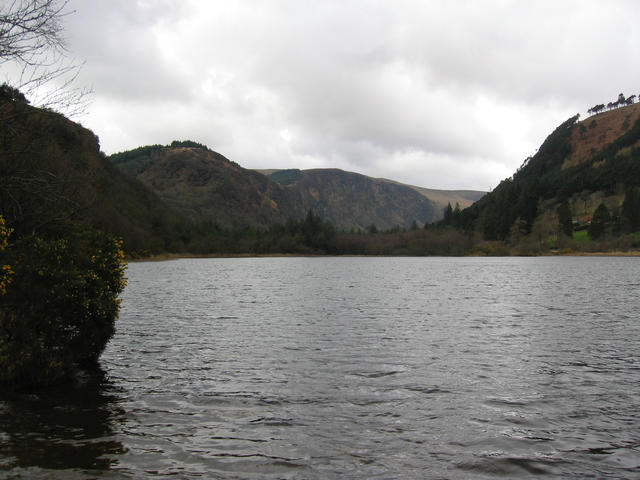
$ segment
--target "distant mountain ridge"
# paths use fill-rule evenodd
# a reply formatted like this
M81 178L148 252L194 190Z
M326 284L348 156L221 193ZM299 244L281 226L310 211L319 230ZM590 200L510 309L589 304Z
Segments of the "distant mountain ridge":
M314 169L278 171L268 177L282 184L293 198L293 203L297 205L298 215L310 209L331 222L339 229L364 229L374 224L377 228L409 227L415 222L421 225L439 216L437 206L427 198L407 186L337 169Z
M376 181L386 182L411 188L432 202L436 211L429 219L430 222L436 221L442 218L444 210L449 204L453 207L457 205L461 208L466 208L484 196L488 192L475 190L452 190L432 189L408 184L384 178L366 177ZM309 172L320 171L324 169L301 170L297 169L256 169L256 171L265 175L279 183L287 185L294 183L304 177L304 172Z
M168 146L153 145L115 154L108 157L119 169L141 181L169 205L192 220L214 222L226 227L258 226L263 227L292 218L301 219L310 209L342 230L364 229L374 225L382 230L397 227L408 228L414 224L423 225L442 218L445 199L452 199L463 207L469 205L473 198L479 198L484 192L451 192L423 189L383 179L377 179L337 169L290 170L247 170L220 154L193 142L174 142Z

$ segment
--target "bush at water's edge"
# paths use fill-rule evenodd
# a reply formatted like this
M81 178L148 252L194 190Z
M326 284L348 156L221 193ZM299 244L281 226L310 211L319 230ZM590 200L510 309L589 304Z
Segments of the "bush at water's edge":
M2 290L0 294L0 384L6 387L39 386L55 383L68 375L76 365L95 363L114 332L114 326L119 310L119 294L127 283L124 277L125 265L120 242L105 234L86 227L74 227L65 234L47 238L20 238L14 243L4 242L5 247L0 253L0 266L6 274L2 279Z

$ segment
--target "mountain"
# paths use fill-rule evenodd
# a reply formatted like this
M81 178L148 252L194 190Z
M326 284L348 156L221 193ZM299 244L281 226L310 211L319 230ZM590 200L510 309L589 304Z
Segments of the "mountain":
M527 159L513 176L504 180L491 192L469 207L442 221L467 231L480 231L486 240L508 240L512 245L524 240L541 247L565 242L563 238L573 239L575 230L589 227L589 240L595 240L599 237L589 225L600 222L598 210L604 215L604 231L613 238L640 229L640 219L635 219L640 208L640 103L593 115L580 122L577 115L564 122L549 135L534 156ZM567 234L558 236L560 231Z
M12 240L38 237L57 238L80 225L87 225L123 238L125 251L134 256L165 252L220 253L297 253L340 252L333 240L335 227L341 230L393 230L421 225L438 217L442 208L413 187L335 169L271 171L268 176L244 168L204 146L191 141L173 142L170 146L152 145L106 157L100 150L98 137L91 131L55 112L30 106L27 100L11 87L3 87L0 92L0 213L13 230Z
M310 209L342 230L365 229L373 225L382 230L396 227L409 228L415 221L419 226L442 217L443 199L451 198L465 206L480 193L456 192L447 197L445 192L425 190L382 179L375 179L362 175L335 169L257 171L245 169L216 152L190 141L176 142L166 146L154 145L112 155L108 159L121 170L137 179L153 191L170 206L193 221L213 222L223 227L266 226L284 222L289 218L302 219ZM439 201L431 200L430 195L436 197Z
M336 169L286 170L266 169L257 171L266 175L272 180L302 191L302 202L309 208L317 208L324 212L324 216L338 225L345 224L340 228L363 228L372 224L376 225L409 227L414 220L421 224L434 222L441 219L448 204L462 208L469 206L483 196L486 192L470 190L438 190L409 185L387 179L370 177ZM366 193L378 204L390 202L395 204L395 208L364 212L357 207L361 204L355 196L358 191L360 195ZM411 189L426 199L427 202L409 193L407 189ZM423 223L417 219L424 219Z
M32 107L14 88L0 87L0 212L12 232L11 241L56 237L83 224L123 237L125 248L132 255L164 252L221 253L335 253L405 255L484 253L537 253L559 248L602 250L640 248L640 103L597 114L579 122L578 115L565 121L548 136L535 155L527 159L513 176L502 181L495 189L470 205L483 192L431 190L335 169L253 171L244 168L203 145L188 141L142 147L107 157L100 151L98 138L92 132L54 112ZM439 219L446 201L444 219L427 229L410 228ZM383 235L359 235L358 230L389 230Z
M154 192L170 206L192 221L213 223L230 228L253 226L264 227L277 222L284 222L293 212L290 199L285 189L261 174L244 168L202 145L187 141L174 143L166 147L158 145L143 147L113 155L108 158L117 168L141 182Z
M443 213L449 204L453 207L457 205L461 208L466 208L484 196L488 192L473 190L446 190L432 189L410 185L406 185L419 193L431 201L435 205L437 215L430 219L431 222L439 220L443 217ZM397 183L390 180L385 180L390 182Z
M372 225L386 229L398 226L405 228L410 227L414 221L421 225L436 218L439 214L437 205L426 197L408 186L381 179L375 179L360 174L334 169L321 169L301 170L275 170L269 175L270 179L283 185L292 197L297 209L297 216L310 209L343 230L356 229L364 229Z
M484 196L487 192L474 190L446 190L432 189L406 184L388 179L365 177L377 182L383 182L398 185L412 189L430 201L432 205L431 212L427 217L427 222L432 222L442 219L445 208L450 204L454 208L456 204L461 208L466 208ZM291 169L287 170L271 169L258 169L257 172L264 174L273 180L286 185L293 184L305 176L312 175L316 172L321 172L323 169L307 170L303 170ZM334 169L333 171L337 173L341 172L347 175L359 175Z

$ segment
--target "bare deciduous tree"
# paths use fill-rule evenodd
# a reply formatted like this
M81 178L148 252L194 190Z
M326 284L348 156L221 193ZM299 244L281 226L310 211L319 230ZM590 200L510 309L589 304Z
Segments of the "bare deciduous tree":
M0 58L5 59L17 60L25 64L40 64L42 56L50 50L59 51L65 48L62 40L60 18L67 3L56 0L39 0L23 1L15 0L11 2L4 1L0 13Z
M6 83L11 83L34 102L37 106L59 110L68 115L73 116L83 113L87 102L87 91L73 86L79 72L81 65L69 58L63 35L62 19L71 12L67 11L68 0L0 0L0 64L10 64L14 73L4 79Z

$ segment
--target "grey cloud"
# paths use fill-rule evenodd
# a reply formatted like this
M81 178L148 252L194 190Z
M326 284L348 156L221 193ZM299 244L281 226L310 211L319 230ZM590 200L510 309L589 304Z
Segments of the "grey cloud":
M381 2L372 0L307 2L288 0L256 1L149 1L77 2L70 30L73 52L87 61L82 77L96 90L97 108L87 119L110 152L133 147L151 139L161 143L179 136L196 138L247 167L335 167L355 170L373 176L393 176L429 186L490 187L515 170L554 127L570 116L623 91L633 93L640 69L632 59L640 40L634 26L634 1L476 1L404 0Z
M86 60L81 79L93 87L97 95L113 97L137 102L171 98L189 100L188 88L178 69L164 58L154 28L169 20L172 15L179 16L180 10L171 6L172 2L153 2L154 8L147 6L142 2L134 2L123 0L104 2L92 0L84 2L74 2L75 13L69 16L67 22L68 35L75 55Z

